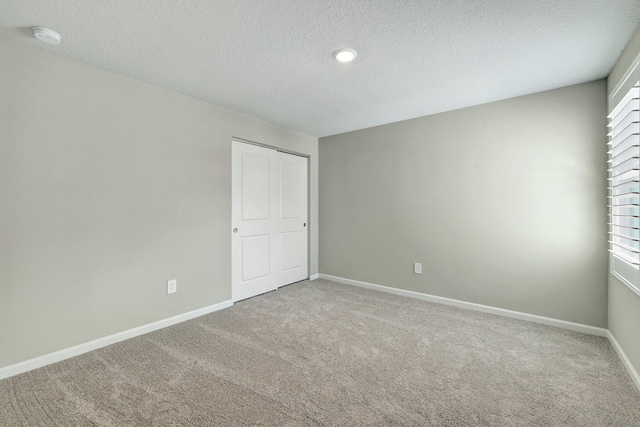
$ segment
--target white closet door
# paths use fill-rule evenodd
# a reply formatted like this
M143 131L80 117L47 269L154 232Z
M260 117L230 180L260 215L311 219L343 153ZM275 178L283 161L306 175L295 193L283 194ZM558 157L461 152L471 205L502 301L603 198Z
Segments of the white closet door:
M307 278L307 159L254 145L233 141L232 154L232 299L236 301L274 290L278 287Z
M277 226L279 237L280 252L279 263L278 286L282 286L308 278L308 238L307 227L308 223L307 212L307 158L278 152L280 175L280 195L279 222Z
M277 202L272 199L278 188L279 173L272 159L272 150L233 141L232 156L232 299L236 301L273 290L277 288L277 261L275 257L277 241L272 231L272 223L277 214L276 208Z

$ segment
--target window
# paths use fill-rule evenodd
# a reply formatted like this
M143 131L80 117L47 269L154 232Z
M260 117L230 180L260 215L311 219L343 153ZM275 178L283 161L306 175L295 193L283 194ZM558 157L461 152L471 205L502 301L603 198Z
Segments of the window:
M640 169L640 82L636 82L620 100L611 111L608 117L609 121L609 179L610 251L613 255L612 266L612 271L638 292L640 288Z

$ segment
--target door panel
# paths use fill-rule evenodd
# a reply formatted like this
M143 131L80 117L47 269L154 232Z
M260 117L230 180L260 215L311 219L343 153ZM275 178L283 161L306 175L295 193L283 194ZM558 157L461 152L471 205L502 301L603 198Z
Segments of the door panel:
M307 188L307 159L258 146L232 141L232 299L236 301L274 290L281 286L306 279L308 275Z
M301 202L302 194L302 182L300 182L301 170L301 165L287 162L281 162L281 204L282 208L281 217L284 219L290 219L299 218L303 215L301 211L303 207Z
M242 159L242 220L263 219L269 219L270 215L270 161L269 156L262 156L243 154Z
M269 235L241 237L242 251L242 280L247 281L265 277L270 274L270 240Z
M303 256L307 254L300 250L300 249L304 241L301 231L285 232L281 234L282 270L284 272L292 269L301 267L303 264Z

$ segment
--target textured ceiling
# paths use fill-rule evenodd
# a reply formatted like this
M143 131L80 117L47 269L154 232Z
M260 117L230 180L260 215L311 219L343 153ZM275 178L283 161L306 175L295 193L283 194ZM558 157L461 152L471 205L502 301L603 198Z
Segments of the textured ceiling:
M0 35L30 45L185 94L318 137L354 130L588 81L606 77L640 21L640 0L197 0L0 0ZM62 34L62 44L55 46L43 44L33 37L30 27L36 25L51 27ZM332 52L341 47L354 47L360 54L352 64L341 64L332 59Z

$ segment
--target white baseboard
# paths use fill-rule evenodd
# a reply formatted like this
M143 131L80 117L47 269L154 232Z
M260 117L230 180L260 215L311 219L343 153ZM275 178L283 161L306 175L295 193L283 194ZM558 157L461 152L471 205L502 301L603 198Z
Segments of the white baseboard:
M393 294L457 307L477 311L533 322L598 336L607 337L609 333L607 329L582 324L551 318L520 312L484 305L438 296L379 285L325 274L320 274L320 278L344 284L381 291Z
M311 281L319 279L320 275L317 273L309 276L309 280L311 280Z
M0 380L7 378L60 361L125 340L157 330L226 308L233 305L233 301L229 300L209 306L141 326L104 337L38 357L4 367L0 369Z
M640 376L625 353L613 334L608 330L607 336L613 347L616 351L618 355L630 376L638 389L640 390Z

